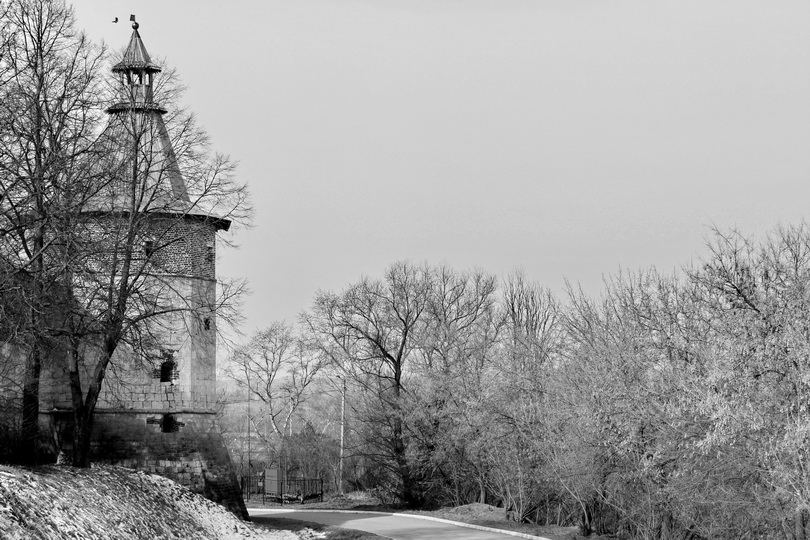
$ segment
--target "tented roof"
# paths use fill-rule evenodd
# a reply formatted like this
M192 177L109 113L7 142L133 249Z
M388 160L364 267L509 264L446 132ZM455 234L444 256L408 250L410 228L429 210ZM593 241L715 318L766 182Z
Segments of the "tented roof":
M117 72L125 71L129 69L139 69L154 73L162 71L157 65L151 63L151 59L143 43L138 31L138 25L134 22L133 31L130 41L121 61L113 66L112 71Z

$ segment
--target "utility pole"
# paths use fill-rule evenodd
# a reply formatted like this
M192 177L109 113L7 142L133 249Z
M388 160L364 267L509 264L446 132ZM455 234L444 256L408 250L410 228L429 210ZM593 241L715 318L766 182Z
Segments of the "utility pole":
M346 384L345 375L341 375L341 406L340 429L339 469L338 474L338 495L344 495L343 486L344 451L345 414L346 392Z
M248 480L249 486L251 481L252 466L251 459L251 417L250 419L251 410L250 406L251 402L251 398L250 377L248 371L247 378L247 389L248 393L247 396L248 410L247 414L248 432Z

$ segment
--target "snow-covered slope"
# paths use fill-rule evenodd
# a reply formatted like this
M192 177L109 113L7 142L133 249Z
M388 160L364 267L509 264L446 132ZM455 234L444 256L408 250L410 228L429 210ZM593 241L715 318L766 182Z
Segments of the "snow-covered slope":
M0 538L7 540L65 539L100 540L182 539L217 540L300 540L295 533L283 531L267 531L241 521L222 507L163 477L116 467L95 467L88 470L61 466L45 467L30 470L0 466Z

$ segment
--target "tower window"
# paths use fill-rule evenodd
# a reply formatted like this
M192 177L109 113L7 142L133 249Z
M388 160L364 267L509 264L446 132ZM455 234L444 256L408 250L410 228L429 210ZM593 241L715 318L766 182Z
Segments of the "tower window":
M152 257L155 251L154 244L154 240L146 240L142 243L144 254L147 259Z
M205 318L203 322L204 328L206 330L210 330L211 323L211 319L209 318Z
M160 417L148 417L146 421L148 425L160 425L160 431L164 433L173 433L178 432L181 428L185 426L185 423L178 421L175 415L167 412Z
M160 367L160 382L171 382L178 377L177 371L177 367L176 363L172 358L163 362Z
M206 246L206 261L210 263L210 262L214 262L215 256L215 248L213 243L208 243Z
M185 424L177 420L174 414L167 413L163 415L160 424L161 428L161 432L166 433L174 433L179 431Z
M162 362L159 367L155 367L153 377L159 379L161 383L166 382L172 382L179 377L177 366L177 363L174 359L174 354L176 351L169 349L165 349L161 351Z

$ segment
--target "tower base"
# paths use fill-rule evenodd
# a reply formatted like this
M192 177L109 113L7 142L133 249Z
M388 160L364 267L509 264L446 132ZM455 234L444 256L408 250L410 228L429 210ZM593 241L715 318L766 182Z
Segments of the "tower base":
M94 462L121 466L164 476L203 496L227 508L242 519L249 519L237 478L214 413L205 411L175 411L171 412L126 410L95 410L90 459ZM54 433L51 453L58 453L57 445L62 442L62 452L69 455L72 442L71 411L48 411L41 414L41 433Z

